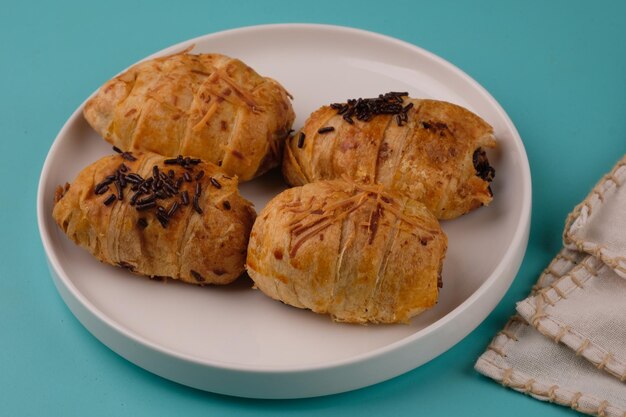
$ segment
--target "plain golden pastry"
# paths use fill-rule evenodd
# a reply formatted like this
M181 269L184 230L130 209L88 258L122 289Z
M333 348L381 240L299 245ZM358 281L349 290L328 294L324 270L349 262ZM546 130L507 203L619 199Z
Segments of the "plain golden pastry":
M153 153L121 152L117 155L107 156L88 166L80 172L72 184L57 188L53 213L54 220L68 237L102 262L128 269L133 273L154 277L175 279L194 284L228 284L243 273L249 234L256 214L250 203L238 194L237 179L223 174L215 165L187 157L167 158Z
M334 179L346 176L356 181L367 183L378 183L422 202L440 219L452 219L490 202L492 198L490 184L495 172L489 164L485 150L496 145L492 127L479 117L463 107L441 101L408 98L405 93L388 93L373 99L361 99L324 106L313 113L305 123L303 128L287 141L282 168L285 179L294 186L325 179Z
M365 185L338 180L317 182L286 190L271 200L258 216L253 227L249 244L246 267L257 288L270 297L296 307L308 309L321 314L329 314L334 321L356 323L386 323L407 322L410 318L431 307L437 302L443 261L447 247L447 238L436 219L422 203L398 194L385 192L381 185Z
M151 151L165 156L188 155L219 165L228 175L237 175L241 181L247 181L279 164L285 139L290 131L294 116L288 93L278 82L260 75L240 60L217 54L190 54L185 51L169 56L148 60L135 65L120 75L105 83L84 108L84 117L104 139L123 150Z

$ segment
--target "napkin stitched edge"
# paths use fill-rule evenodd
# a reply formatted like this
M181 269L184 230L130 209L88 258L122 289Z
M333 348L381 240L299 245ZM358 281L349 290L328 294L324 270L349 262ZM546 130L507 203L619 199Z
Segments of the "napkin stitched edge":
M570 348L578 355L582 356L592 363L599 369L604 370L623 381L626 381L626 363L612 352L605 349L583 334L575 330L550 313L551 308L558 302L571 296L574 292L585 291L587 282L597 278L602 273L609 268L596 258L589 256L569 272L548 286L540 290L535 294L517 304L517 312L531 325L544 335L558 343L561 342Z
M475 370L495 380L505 386L540 400L556 403L573 409L580 412L601 417L609 415L626 416L626 410L613 406L607 401L577 390L544 381L539 381L520 371L510 366L505 367L496 362L497 356L505 360L508 349L513 343L517 342L521 332L530 325L519 314L512 316L501 331L496 334L484 353L480 356L475 365ZM545 286L550 286L578 265L578 258L575 253L564 247L555 257L541 275L533 289L533 294ZM589 407L581 407L580 403L589 404Z
M616 192L618 187L622 186L626 181L626 156L624 156L614 167L608 174L604 175L582 202L576 206L572 212L568 215L565 226L563 236L563 240L565 247L588 253L601 260L612 268L619 275L626 278L626 258L603 245L582 238L576 234L583 229L589 221L591 215L599 206L605 202L610 195Z

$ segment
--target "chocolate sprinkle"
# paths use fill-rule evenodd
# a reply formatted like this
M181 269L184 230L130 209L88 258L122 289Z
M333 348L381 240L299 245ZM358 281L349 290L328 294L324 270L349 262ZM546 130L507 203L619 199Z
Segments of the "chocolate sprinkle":
M151 201L146 203L141 204L137 204L136 207L137 211L142 211L147 210L153 208L157 205L155 201Z
M152 202L156 202L155 201L157 197L153 194L138 201L137 204L141 205Z
M231 205L230 205L229 201L225 200L223 203L223 205L224 209L229 210L231 209Z
M328 126L326 127L325 127L318 129L318 133L321 134L323 134L334 131L336 129L332 126Z
M156 215L157 218L160 223L164 228L167 227L168 223L169 223L169 219L166 214L162 213L163 212L158 212Z
M140 184L143 182L143 178L139 175L135 173L130 173L125 176L126 181L130 182L134 184Z
M350 124L354 123L353 117L360 121L367 122L377 115L396 115L395 120L400 127L408 120L407 112L413 107L412 102L403 107L403 97L408 96L408 92L390 92L385 94L381 94L376 98L368 98L348 99L346 103L333 103L329 106L337 111L337 114L341 115L346 122Z
M119 181L115 181L114 184L116 188L117 192L117 199L119 200L123 200L123 188L121 182L121 181L117 180Z
M104 194L109 188L109 186L110 182L105 182L103 181L95 187L95 194L98 195Z
M215 187L219 189L223 188L222 187L222 186L215 178L211 177L210 180L211 184Z
M163 185L164 189L168 191L170 195L178 194L179 192L176 186L171 184L169 181L167 181L163 183Z
M175 201L171 206L169 210L167 211L167 215L168 217L172 217L175 213L177 210L179 206L178 202Z
M120 169L118 169L116 173L116 181L120 182L119 183L122 188L126 187L127 183L125 174L122 173Z
M108 206L110 205L116 200L116 196L113 194L112 194L105 200L104 201L104 205Z
M201 197L197 194L195 194L193 200L193 207L195 211L199 214L203 214L203 210L200 208L199 203L199 197Z
M185 181L192 182L193 165L201 164L201 159L180 156L164 160L164 165L179 165L187 170L177 177L176 171L172 169L161 171L158 165L152 165L151 176L145 179L137 173L131 171L130 167L123 163L116 169L114 173L107 176L95 186L94 191L96 195L105 194L110 188L111 183L115 185L115 192L109 195L103 202L107 206L112 204L116 199L123 202L125 195L124 190L129 184L132 192L129 201L129 205L134 206L138 212L151 210L161 225L165 228L179 209L183 206L190 205L189 190L180 190ZM201 215L203 211L200 205L201 183L197 182L195 186L195 195L192 208ZM114 146L115 152L119 153L126 160L137 160L130 152L125 152ZM181 193L181 200L173 201L170 205L157 202L161 200L167 200ZM150 223L142 216L136 223L143 230ZM204 177L205 171L200 171L193 176L198 181ZM215 180L211 180L214 185L220 189L221 185Z
M122 152L121 154L122 158L123 158L129 161L136 161L136 157L133 156L131 152Z
M197 282L205 282L205 280L203 276L201 274L194 270L190 270L191 275L192 275Z

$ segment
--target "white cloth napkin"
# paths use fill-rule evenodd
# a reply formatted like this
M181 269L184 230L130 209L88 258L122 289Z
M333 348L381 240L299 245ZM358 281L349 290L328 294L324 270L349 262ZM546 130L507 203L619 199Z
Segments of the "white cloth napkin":
M564 247L540 276L529 297L517 304L517 313L496 336L474 366L477 371L505 385L539 399L569 406L581 412L593 415L626 417L626 309L626 155L609 174L605 175L586 198L568 217L563 235Z

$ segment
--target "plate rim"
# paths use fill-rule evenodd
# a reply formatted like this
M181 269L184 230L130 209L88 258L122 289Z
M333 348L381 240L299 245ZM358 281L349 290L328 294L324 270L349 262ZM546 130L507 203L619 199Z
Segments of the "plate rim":
M441 57L427 50L403 40L379 33L361 29L338 25L307 23L280 23L246 26L205 34L169 46L131 64L131 66L139 62L158 56L174 53L205 40L258 31L270 31L278 29L290 29L294 30L309 29L332 31L373 38L400 46L445 66L470 85L494 108L503 121L508 131L512 133L513 143L522 163L520 167L523 175L522 182L523 191L527 198L522 199L521 215L509 246L489 277L467 298L451 311L436 321L410 335L384 346L348 358L301 366L289 366L283 367L243 364L203 358L173 350L152 342L111 318L92 303L72 282L55 253L54 246L46 230L47 224L52 220L44 210L44 189L47 184L46 176L58 151L59 144L77 118L81 117L85 103L98 91L99 87L82 102L70 115L56 136L46 156L39 179L37 191L37 222L41 239L50 267L67 290L84 308L109 328L143 347L194 365L231 371L266 374L298 373L324 370L353 365L381 357L401 347L405 347L431 333L435 332L461 314L496 283L511 261L521 249L522 255L518 264L514 268L517 272L522 263L528 242L532 203L532 182L528 157L522 140L514 124L497 100L479 83L458 67ZM474 330L486 317L485 315L474 328L466 330L466 334ZM90 328L83 323L84 327L93 334ZM507 290L513 280L514 276L507 285ZM499 302L506 292L498 298ZM447 348L454 346L458 341Z

